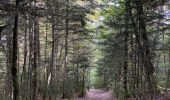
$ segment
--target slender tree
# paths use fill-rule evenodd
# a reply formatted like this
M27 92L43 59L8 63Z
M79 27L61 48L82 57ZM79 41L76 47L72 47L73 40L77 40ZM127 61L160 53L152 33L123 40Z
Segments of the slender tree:
M16 4L15 17L14 21L13 36L13 47L12 60L12 64L11 69L13 84L13 100L18 100L19 98L19 89L18 82L17 67L17 63L18 49L18 26L19 12L19 6L20 0L16 0Z

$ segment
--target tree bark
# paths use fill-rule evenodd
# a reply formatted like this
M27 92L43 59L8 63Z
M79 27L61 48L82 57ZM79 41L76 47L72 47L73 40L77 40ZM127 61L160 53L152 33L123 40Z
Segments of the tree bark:
M12 75L13 87L13 100L18 100L19 98L19 89L18 82L17 67L17 63L18 49L18 26L19 12L19 2L21 1L17 0L16 1L16 7L15 18L14 22L13 35L13 45L12 60L12 64L11 71Z
M34 52L33 67L33 76L34 74L33 79L33 100L36 100L37 99L36 95L37 97L37 71L38 63L38 59L39 53L38 55L39 50L38 46L39 48L39 24L38 19L39 18L35 17L34 22Z
M148 91L149 93L153 93L155 90L155 85L156 87L154 80L154 75L153 77L154 71L154 67L151 61L151 56L149 42L147 34L146 25L146 23L144 17L143 2L142 0L137 0L135 1L137 14L139 16L138 20L139 24L139 31L141 34L143 40L143 44L144 56L143 54L144 58L144 64L146 77L148 84Z
M125 25L124 39L124 67L123 71L124 69L123 73L124 75L123 76L124 78L123 83L124 87L123 85L124 89L126 95L128 91L127 86L127 76L128 62L128 24L127 26L128 22L129 17L128 19L129 15L129 2L130 4L129 0L127 0L126 3L126 8L125 21L126 27Z
M67 96L67 85L66 87L67 83L66 85L67 81L67 63L68 57L67 59L68 53L68 31L69 33L68 29L69 31L68 27L69 19L68 20L69 12L69 7L68 9L69 5L68 2L69 4L69 0L66 0L66 15L65 26L66 24L65 29L65 51L64 56L65 54L64 61L64 76L63 89L63 98L66 98Z

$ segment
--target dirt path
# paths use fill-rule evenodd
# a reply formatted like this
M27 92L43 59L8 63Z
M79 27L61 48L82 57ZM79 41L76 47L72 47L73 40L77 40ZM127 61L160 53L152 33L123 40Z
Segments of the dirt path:
M113 99L113 98L110 92L108 92L96 89L90 89L87 93L85 97L84 98L80 98L77 100L115 100L117 99Z

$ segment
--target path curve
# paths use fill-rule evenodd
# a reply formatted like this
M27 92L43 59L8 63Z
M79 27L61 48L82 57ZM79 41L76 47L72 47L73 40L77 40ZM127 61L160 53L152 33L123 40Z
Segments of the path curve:
M85 97L77 99L80 100L115 100L117 99L113 99L112 94L111 93L107 91L107 92L102 90L94 89L90 89L87 93Z

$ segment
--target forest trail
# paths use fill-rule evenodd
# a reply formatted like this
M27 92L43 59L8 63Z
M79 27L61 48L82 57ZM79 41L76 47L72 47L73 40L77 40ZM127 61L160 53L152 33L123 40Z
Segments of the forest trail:
M96 89L90 89L87 93L85 97L77 99L80 100L117 100L115 99L114 99L111 93L107 91L100 90Z

